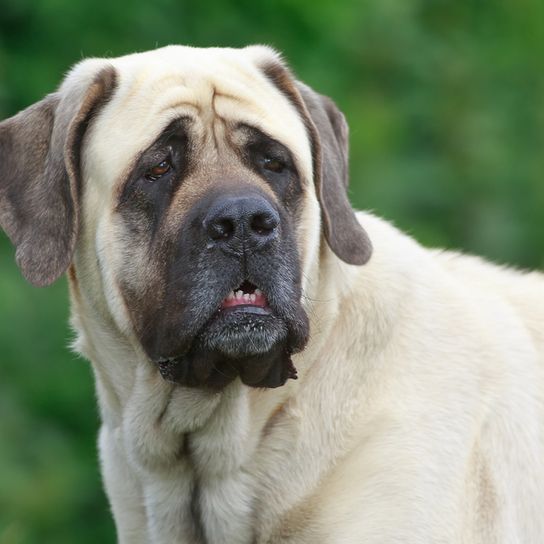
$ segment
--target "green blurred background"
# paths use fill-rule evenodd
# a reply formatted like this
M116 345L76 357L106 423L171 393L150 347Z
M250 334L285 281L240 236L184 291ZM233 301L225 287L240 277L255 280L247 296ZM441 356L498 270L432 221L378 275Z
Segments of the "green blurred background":
M86 56L114 56L173 43L236 46L259 42L279 48L301 79L335 99L351 123L351 199L358 208L373 209L426 244L458 248L524 267L544 267L544 2L524 0L380 0L323 2L308 0L255 1L119 0L80 2L73 0L0 0L0 119L11 115L52 91L71 64ZM98 421L89 366L69 353L68 303L65 280L46 290L33 289L22 280L13 262L13 249L0 233L0 544L115 543L114 530L100 482L94 445Z

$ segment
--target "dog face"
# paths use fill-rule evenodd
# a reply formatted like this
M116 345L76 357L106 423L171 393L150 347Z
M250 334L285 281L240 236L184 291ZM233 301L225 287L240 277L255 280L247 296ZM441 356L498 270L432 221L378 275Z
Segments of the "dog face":
M310 331L302 299L303 277L314 273L323 236L335 255L351 264L363 264L370 256L370 243L347 202L347 126L333 103L296 81L271 49L256 46L240 50L171 47L108 61L86 60L70 73L58 92L0 125L0 223L17 247L18 262L27 279L41 286L55 280L73 259L83 290L86 281L94 286L90 291L104 300L116 322L131 335L167 380L190 386L220 388L239 376L249 386L277 387L296 374L290 356L305 347Z

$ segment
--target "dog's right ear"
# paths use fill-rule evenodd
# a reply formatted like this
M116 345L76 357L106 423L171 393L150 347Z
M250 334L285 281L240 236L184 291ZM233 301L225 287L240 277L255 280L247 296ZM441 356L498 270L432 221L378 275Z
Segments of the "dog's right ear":
M81 144L86 130L92 117L111 95L115 86L116 74L113 66L97 61L90 61L79 80L63 85L59 91L50 95L11 118L0 123L0 224L16 247L16 260L25 278L37 286L49 285L65 272L71 261L76 241L79 219L78 201L81 188L80 161Z

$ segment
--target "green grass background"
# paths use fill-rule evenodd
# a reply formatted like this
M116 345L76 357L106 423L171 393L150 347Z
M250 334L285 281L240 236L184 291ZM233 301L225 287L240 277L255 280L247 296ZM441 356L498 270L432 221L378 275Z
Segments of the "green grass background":
M112 56L174 43L235 46L261 42L280 48L299 77L321 92L331 95L347 116L351 129L351 199L358 208L372 209L427 244L458 248L523 267L544 267L544 3L538 0L344 0L206 1L170 0L142 1L0 0L0 118L8 117L54 89L65 72L75 62L86 56ZM13 249L0 233L0 544L115 543L114 530L100 482L94 445L98 422L89 364L69 354L68 304L65 279L42 291L25 284L13 262Z

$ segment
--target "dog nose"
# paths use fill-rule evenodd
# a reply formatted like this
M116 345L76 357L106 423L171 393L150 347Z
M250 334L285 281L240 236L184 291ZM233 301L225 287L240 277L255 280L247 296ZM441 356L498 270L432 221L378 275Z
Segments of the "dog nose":
M238 245L248 243L258 248L275 239L280 221L279 215L270 202L260 196L232 196L221 198L211 206L203 222L203 226L209 238L216 243L221 243L233 248Z

